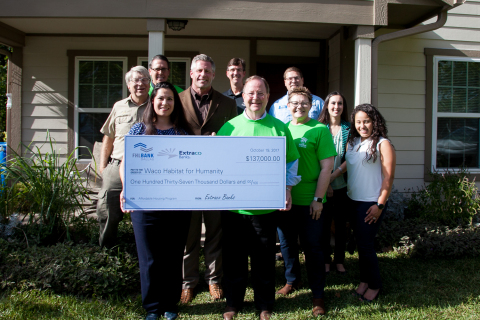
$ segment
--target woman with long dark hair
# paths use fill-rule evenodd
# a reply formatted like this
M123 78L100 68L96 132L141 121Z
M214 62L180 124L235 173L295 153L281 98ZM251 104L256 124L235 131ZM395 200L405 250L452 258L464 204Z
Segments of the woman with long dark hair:
M345 274L346 272L344 265L346 241L347 239L347 227L348 209L347 184L344 178L344 174L346 170L345 154L347 142L350 130L350 124L347 119L347 101L341 93L334 91L328 95L318 121L326 125L332 136L337 154L334 159L334 168L330 178L330 184L327 190L327 202L325 203L323 212L324 220L322 237L323 251L325 263L325 270L328 275L331 265L339 274ZM330 244L332 219L335 223L335 246L333 263L331 258L332 250Z
M191 211L132 211L131 216L135 237L139 262L142 299L142 304L147 313L146 320L155 320L163 316L167 319L176 319L178 315L177 306L181 294L183 278L182 273L183 255L190 223ZM135 124L130 130L129 135L185 135L193 133L186 121L178 94L172 84L164 81L156 85L151 95L151 102L146 108L143 115L143 122ZM122 182L124 178L124 167L122 164L120 171ZM124 200L122 191L121 197L122 211Z
M375 107L369 104L363 104L356 107L351 116L352 125L351 134L348 143L346 157L348 176L348 195L351 200L352 220L358 249L360 272L360 283L354 293L361 301L370 302L378 297L382 286L378 261L374 247L374 240L386 209L387 201L391 191L395 174L396 158L395 151L392 144L388 139L385 119Z

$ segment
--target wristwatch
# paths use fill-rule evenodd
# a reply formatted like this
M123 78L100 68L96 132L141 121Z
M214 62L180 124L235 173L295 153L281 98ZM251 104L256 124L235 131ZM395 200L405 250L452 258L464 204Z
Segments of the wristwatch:
M316 201L322 203L323 203L323 198L315 197L314 196L314 201Z
M384 204L376 203L377 207L381 210L382 210L386 207L385 206Z

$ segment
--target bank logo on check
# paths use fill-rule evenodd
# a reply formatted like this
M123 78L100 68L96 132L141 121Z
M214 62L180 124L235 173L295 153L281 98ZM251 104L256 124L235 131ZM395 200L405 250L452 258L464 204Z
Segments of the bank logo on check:
M169 149L165 149L160 151L157 155L160 156L167 156L170 158L168 159L178 156L175 152L175 148L171 148Z
M142 143L138 143L134 145L134 148L140 147L138 148L143 152L149 152L153 150L153 147L147 148L147 145L146 145Z

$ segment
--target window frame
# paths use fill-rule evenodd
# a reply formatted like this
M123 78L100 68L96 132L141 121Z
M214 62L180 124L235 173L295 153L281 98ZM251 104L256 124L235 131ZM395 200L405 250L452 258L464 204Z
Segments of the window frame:
M123 61L122 92L122 97L127 97L128 89L124 78L127 71L128 59L125 55L124 57L114 56L109 57L101 56L97 57L93 56L75 56L75 67L74 90L74 139L75 157L79 164L85 163L84 164L90 163L92 159L78 159L79 135L79 113L110 113L113 107L113 105L107 108L80 108L78 98L79 100L79 61Z
M167 57L171 66L171 63L176 62L186 62L185 81L185 88L188 88L190 85L190 70L192 58L188 57L177 57L173 56L175 57ZM137 65L142 65L143 61L148 63L148 57L144 56L145 57L138 57L137 60Z
M436 152L437 144L437 124L438 118L480 118L480 113L457 113L437 112L438 76L438 61L442 60L474 62L480 62L480 51L448 49L428 48L424 48L424 53L426 57L426 76L425 123L425 171L424 178L426 182L433 181L430 173L435 172L457 171L460 169L454 168L436 168L436 164L437 156ZM480 167L478 168L468 168L470 179L480 179Z

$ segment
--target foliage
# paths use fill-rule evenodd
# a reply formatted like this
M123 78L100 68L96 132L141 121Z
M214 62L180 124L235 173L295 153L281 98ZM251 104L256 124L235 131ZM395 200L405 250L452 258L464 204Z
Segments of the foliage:
M6 98L7 76L7 64L8 58L0 53L0 141L5 141L6 121L6 108L5 108L7 100ZM8 47L0 44L0 49L3 49L11 51L12 50Z
M413 219L400 222L393 222L386 224L382 224L378 234L377 240L381 248L392 247L397 251L411 257L420 258L451 258L474 257L480 256L480 224L453 227L443 226L436 223L425 221L418 219Z
M402 221L404 218L404 211L406 204L406 199L404 194L395 189L393 189L389 197L388 202L388 206L386 214L383 220L383 223L394 221Z
M463 169L458 172L448 171L444 173L435 172L431 174L433 181L429 184L413 192L410 199L407 203L407 207L408 211L418 213L418 217L425 220L455 226L461 223L472 224L472 219L477 213L480 207L480 199L477 188L474 181L469 181L467 171Z
M358 256L346 254L345 264L347 275L339 275L332 271L327 277L324 298L328 313L321 319L345 319L368 320L401 319L480 319L480 272L480 257L459 259L431 259L427 260L409 259L396 252L378 254L383 286L379 299L369 304L363 303L351 295L351 291L355 289L359 280ZM68 294L56 293L52 290L30 290L26 289L5 290L0 293L0 319L33 319L37 320L64 319L72 320L111 319L145 319L145 313L142 308L138 290L133 292L134 296L82 297ZM311 291L307 284L287 297L276 296L272 320L303 320L312 319ZM179 319L197 320L220 319L225 306L225 301L212 301L207 287L201 274L193 302L179 306ZM253 291L250 284L246 290L246 302L237 319L258 319L258 313L253 302ZM276 289L280 289L285 283L283 262L276 262ZM305 282L307 273L303 273ZM303 258L300 264L304 267Z
M76 245L70 243L58 243L54 246L47 247L31 246L20 250L17 242L12 243L0 238L0 274L1 288L45 289L49 288L57 293L66 293L87 296L95 295L105 297L109 295L125 295L139 290L139 272L137 259L129 253L104 249L95 246L82 244Z
M50 151L43 153L40 147L31 148L30 146L25 146L25 153L32 156L22 156L10 148L12 156L3 167L6 173L5 177L9 184L20 186L16 189L24 192L9 192L9 196L14 197L21 196L20 204L30 203L28 221L30 225L39 225L31 230L38 231L37 238L44 238L52 235L54 236L65 233L66 237L70 240L70 226L78 226L85 222L82 203L88 196L87 188L82 183L81 173L76 167L76 159L73 151L63 162L48 132L46 144Z

